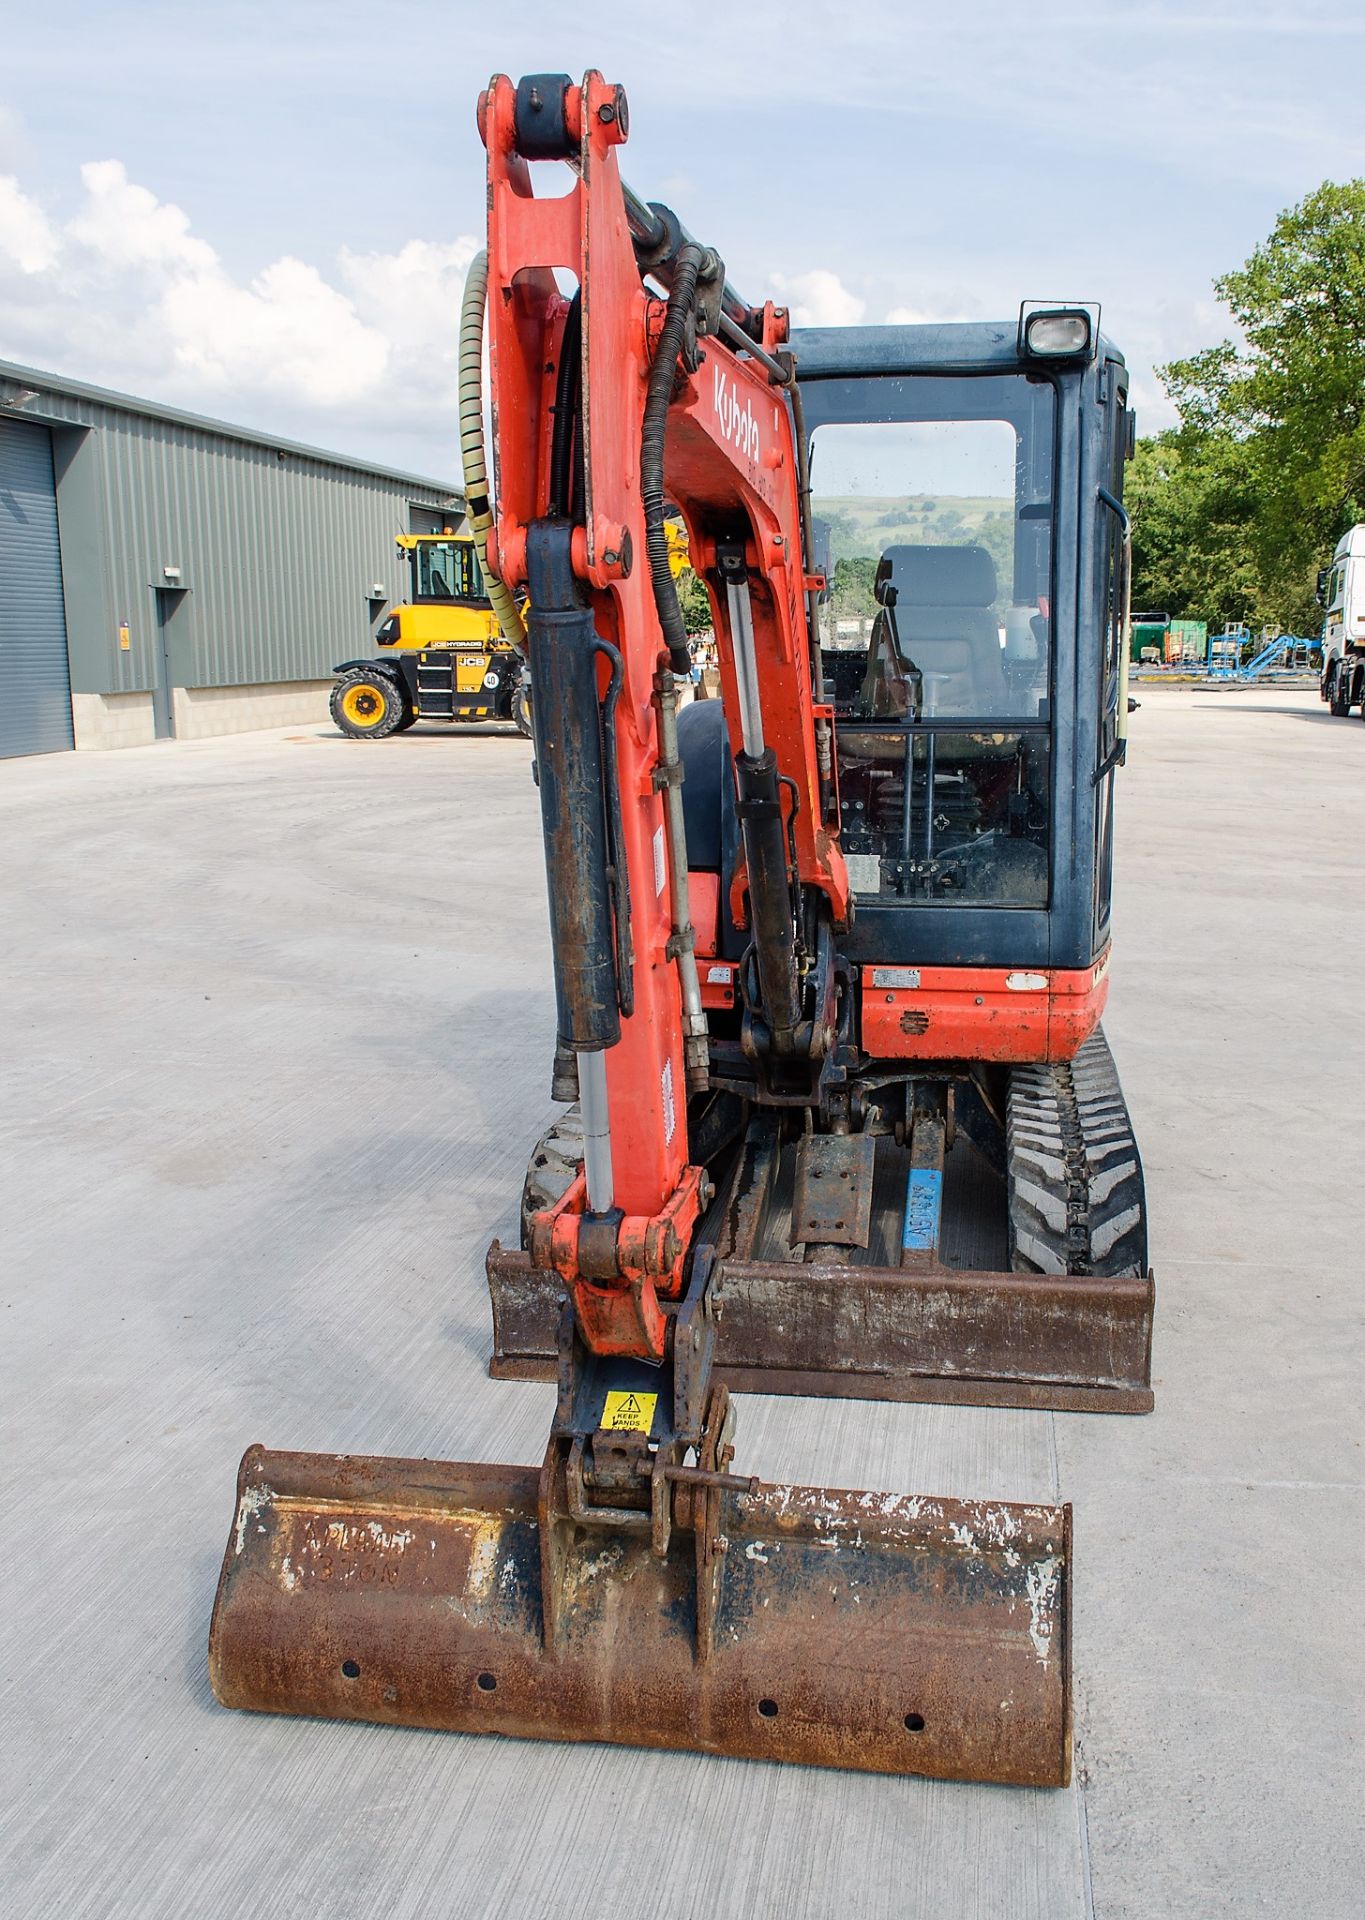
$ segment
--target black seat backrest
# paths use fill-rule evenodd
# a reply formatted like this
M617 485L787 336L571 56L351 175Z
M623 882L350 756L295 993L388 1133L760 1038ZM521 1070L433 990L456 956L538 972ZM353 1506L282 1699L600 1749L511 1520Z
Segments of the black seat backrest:
M997 587L994 561L982 546L899 545L886 548L881 561L890 571L890 584L895 590L894 613L902 654L926 676L943 676L926 682L924 712L989 715L1001 711L1006 697L998 621L994 608Z

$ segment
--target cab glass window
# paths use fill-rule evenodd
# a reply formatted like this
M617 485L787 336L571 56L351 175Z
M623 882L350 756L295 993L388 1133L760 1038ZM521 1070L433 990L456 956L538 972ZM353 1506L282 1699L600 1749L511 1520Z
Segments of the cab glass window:
M415 597L420 600L482 600L487 598L473 543L451 541L423 541L415 548Z
M1000 906L1042 906L1048 900L1051 799L1052 555L1055 393L1048 379L1012 374L813 381L802 389L812 430L813 508L830 586L821 610L821 656L826 698L835 708L842 810L841 840L856 894L870 903L966 901Z

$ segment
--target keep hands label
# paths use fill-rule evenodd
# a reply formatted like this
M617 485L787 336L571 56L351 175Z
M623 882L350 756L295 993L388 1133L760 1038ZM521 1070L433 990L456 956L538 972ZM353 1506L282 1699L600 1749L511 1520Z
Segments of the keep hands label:
M636 1431L648 1433L652 1426L658 1395L654 1393L641 1393L613 1391L606 1395L601 1421L601 1429L613 1431Z

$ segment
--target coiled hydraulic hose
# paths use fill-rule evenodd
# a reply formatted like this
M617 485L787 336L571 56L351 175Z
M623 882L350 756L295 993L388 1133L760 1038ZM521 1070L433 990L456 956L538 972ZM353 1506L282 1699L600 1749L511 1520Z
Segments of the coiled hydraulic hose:
M671 570L664 521L664 442L678 360L684 344L687 323L695 305L698 277L706 257L699 245L685 244L675 257L666 315L650 374L641 438L641 486L646 532L646 546L655 603L674 674L689 675L692 661L688 638Z
M487 535L493 525L484 448L482 375L484 318L487 286L487 253L481 252L470 262L460 316L458 364L459 428L467 508L494 612L507 639L524 648L527 635L521 613L513 594L487 563Z

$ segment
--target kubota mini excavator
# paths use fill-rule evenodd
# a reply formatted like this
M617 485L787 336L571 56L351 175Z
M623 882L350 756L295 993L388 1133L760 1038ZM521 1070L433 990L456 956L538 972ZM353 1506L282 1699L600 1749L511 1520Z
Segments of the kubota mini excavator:
M213 1620L210 1671L220 1700L242 1707L561 1739L594 1739L949 1777L1059 1785L1070 1769L1070 1508L763 1484L735 1472L731 1389L1071 1409L1145 1410L1152 1306L1140 1165L1099 1020L1107 989L1113 781L1126 738L1126 370L1085 306L1024 307L1017 325L846 329L788 337L785 313L737 297L716 254L622 185L616 150L628 136L625 94L593 73L493 80L478 108L490 179L487 265L475 263L462 320L462 428L470 509L498 593L524 589L558 1015L557 1090L578 1104L532 1155L521 1250L490 1250L495 1374L557 1380L557 1406L540 1470L248 1451ZM959 429L1006 465L967 539L938 501L879 510L889 543L867 563L869 618L829 620L813 549L809 460L839 495L841 445L869 468ZM676 507L713 600L723 698L676 711L687 654L664 528ZM499 489L494 508L483 469L480 355L486 299ZM568 193L534 197L534 164L568 163ZM989 494L970 455L958 493Z

